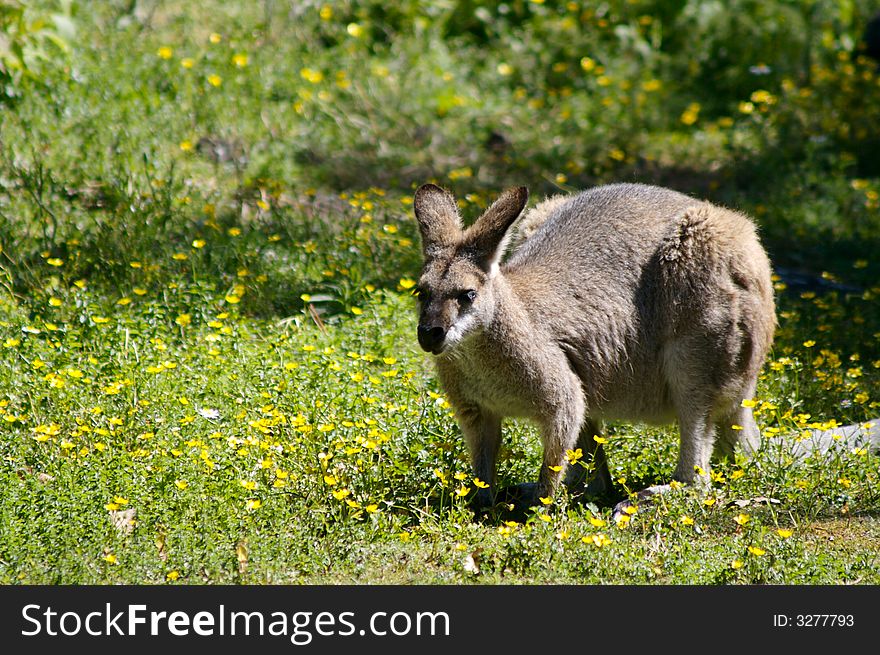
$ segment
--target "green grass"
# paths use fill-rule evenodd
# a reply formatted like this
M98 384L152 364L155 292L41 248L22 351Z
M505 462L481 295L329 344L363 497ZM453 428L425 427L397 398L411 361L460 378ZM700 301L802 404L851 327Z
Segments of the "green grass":
M307 4L293 17L287 5L154 2L132 15L122 1L75 7L66 50L30 61L27 75L9 77L0 130L0 583L698 583L880 583L880 485L876 455L849 451L793 464L772 455L780 436L880 416L879 173L875 162L880 89L874 67L854 50L868 6L819 4L809 16L779 3L741 3L740 23L659 2L611 2L606 11L575 11L564 3L512 3L508 13L457 5ZM720 464L707 496L682 488L617 526L610 522L611 503L576 504L564 495L526 517L475 521L466 501L473 487L464 446L427 356L416 347L413 286L421 255L410 201L415 185L430 179L451 187L472 219L506 183L528 184L534 196L615 180L656 181L754 214L780 276L776 282L780 329L759 385L756 412L768 446L752 460ZM607 452L618 495L669 479L676 463L676 428L611 424ZM540 463L540 443L531 425L508 424L499 475L505 485L534 479ZM700 36L699 46L677 36L686 26ZM56 9L46 1L28 17ZM771 73L747 73L762 63Z

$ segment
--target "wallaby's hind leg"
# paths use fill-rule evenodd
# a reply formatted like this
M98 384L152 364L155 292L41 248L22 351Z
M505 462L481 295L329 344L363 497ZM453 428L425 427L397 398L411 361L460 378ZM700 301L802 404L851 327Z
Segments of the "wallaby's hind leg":
M467 445L469 449L474 476L487 483L490 487L478 489L474 499L474 503L477 509L483 509L494 505L497 488L496 481L496 463L501 441L501 417L479 408L474 408L456 412Z
M700 407L679 412L679 419L680 441L678 462L672 479L685 483L706 483L708 479L710 462L716 438L715 431L715 425L711 418L708 408Z
M714 458L733 458L737 444L745 456L750 457L756 452L760 445L760 431L754 418L752 409L741 405L741 399L737 399L730 412L724 415L717 421L718 427L718 438L715 445ZM751 399L756 391L754 381L742 394L742 399Z
M711 418L709 408L711 403L696 404L692 403L679 409L679 420L680 442L678 463L672 479L680 482L705 486L709 484L709 466L715 440L715 425ZM669 484L662 484L649 487L638 492L636 502L643 502L656 495L668 492L673 487ZM626 498L615 506L613 513L614 521L618 520L634 502Z
M603 446L593 438L602 436L600 423L588 418L584 422L579 435L577 445L582 451L584 456L580 461L568 467L564 480L566 487L573 493L583 493L587 496L603 496L612 490L612 483Z

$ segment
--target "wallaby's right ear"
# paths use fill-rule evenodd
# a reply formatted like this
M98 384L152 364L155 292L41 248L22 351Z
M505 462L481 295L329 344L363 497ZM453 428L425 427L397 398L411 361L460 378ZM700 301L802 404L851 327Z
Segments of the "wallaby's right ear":
M422 239L423 249L426 255L433 251L453 245L457 242L462 232L461 220L456 202L451 193L433 184L425 184L416 191L414 198L414 212L420 228Z

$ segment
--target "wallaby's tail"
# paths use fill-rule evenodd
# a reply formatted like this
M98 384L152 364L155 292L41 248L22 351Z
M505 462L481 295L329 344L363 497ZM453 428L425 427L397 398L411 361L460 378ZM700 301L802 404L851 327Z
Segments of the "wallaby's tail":
M796 434L779 437L779 455L783 457L791 457L795 460L803 460L815 454L842 453L858 451L864 449L870 454L876 455L880 453L880 417L862 423L854 424L824 430L814 429Z

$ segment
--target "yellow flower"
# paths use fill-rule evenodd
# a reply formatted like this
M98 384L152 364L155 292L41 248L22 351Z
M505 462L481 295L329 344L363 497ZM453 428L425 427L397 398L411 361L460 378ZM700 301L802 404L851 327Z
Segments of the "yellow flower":
M539 501L544 505L548 505L552 504L553 500L551 497L539 497Z
M747 550L751 555L758 557L763 556L766 552L765 550L759 547L755 546L749 546Z
M691 103L682 114L680 118L682 123L689 126L694 124L697 121L701 107L699 103Z
M213 44L217 44L221 42L222 38L221 34L216 33L212 33L209 37L209 41Z
M346 28L349 35L356 38L360 37L364 31L363 27L356 23L349 23Z
M240 68L247 66L249 59L247 54L242 53L238 53L233 56L232 61L234 65Z
M182 67L186 69L190 69L194 66L195 62L192 58L183 58L180 63Z
M681 522L683 525L690 526L694 524L694 520L690 517L689 516L686 516L682 517Z
M300 72L301 77L306 80L313 84L317 84L321 82L324 77L321 71L314 70L310 68L302 68Z
M179 577L179 572L175 570L172 570L174 571L170 571L166 576L166 579L170 581L176 581Z
M116 564L117 560L116 556L111 553L106 554L102 557L105 561L111 564Z
M196 249L200 249L204 247L206 244L205 240L201 239L196 239L191 243L192 247Z
M465 485L461 485L456 491L456 495L459 497L464 497L468 495L470 493L471 489Z
M775 98L772 94L765 90L757 90L751 94L750 99L753 103L762 104L772 104L775 102Z
M583 57L580 61L581 68L586 72L592 72L596 67L596 61L589 57Z
M323 5L319 12L320 18L325 21L331 20L333 16L333 11L332 7L328 5Z
M164 60L170 59L173 55L173 49L167 46L162 46L157 51L157 56Z
M484 482L478 478L473 478L473 482L478 488L483 489L487 488L490 486L489 484Z
M174 484L179 490L183 490L187 488L189 483L184 480L176 480Z
M175 318L175 323L183 327L189 326L191 323L191 315L187 313L182 313Z
M750 519L749 515L741 513L734 517L734 521L738 524L742 526L746 525Z
M216 74L212 74L208 76L207 80L209 84L215 87L219 87L222 83L222 78Z
M737 559L736 559L731 562L731 566L734 570L741 569L744 564L743 560Z
M371 505L367 505L364 509L369 513L374 513L378 511L379 509L377 504L369 504Z
M416 283L414 280L407 278L401 278L398 283L400 287L404 290L408 290L414 287Z
M777 530L778 537L779 536L784 539L786 539L792 536L793 532L792 530L784 529L781 528Z
M602 527L606 525L606 521L600 518L589 516L589 520L592 526L597 528Z
M603 547L611 543L613 541L604 534L598 534L594 535L590 535L582 537L582 542L593 545L597 547Z
M48 264L55 267L59 267L63 265L64 263L65 262L61 259L57 258L50 258L46 260Z
M741 406L745 408L753 408L757 406L757 402L753 399L743 399L741 403Z

